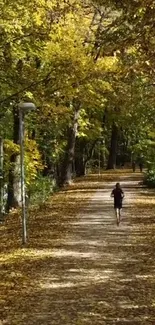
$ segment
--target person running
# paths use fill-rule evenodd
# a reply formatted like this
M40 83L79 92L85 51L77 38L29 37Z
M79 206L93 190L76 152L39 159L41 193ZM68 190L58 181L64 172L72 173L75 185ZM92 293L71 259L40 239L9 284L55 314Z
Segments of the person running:
M114 189L113 189L111 193L111 197L114 197L114 207L116 216L117 224L118 225L119 225L121 216L122 202L124 197L124 193L120 185L120 183L116 183L116 185Z

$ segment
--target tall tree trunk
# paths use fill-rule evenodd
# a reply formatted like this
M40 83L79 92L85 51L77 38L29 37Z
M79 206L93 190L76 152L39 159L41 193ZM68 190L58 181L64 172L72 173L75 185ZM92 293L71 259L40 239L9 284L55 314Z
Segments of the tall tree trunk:
M107 169L115 169L116 167L117 150L118 136L118 128L116 124L114 123L113 122L112 128L111 141L109 155L107 167Z
M72 180L72 171L74 159L75 149L76 137L77 135L78 121L80 110L80 104L78 101L74 101L74 111L73 122L73 126L72 128L68 128L67 137L67 144L65 152L65 156L62 164L61 171L61 175L60 184L62 185L66 184L70 184Z
M20 174L20 155L21 154L13 153L10 158L10 166L8 180L8 194L6 210L9 212L10 208L15 208L20 205L21 201L21 193ZM13 128L13 140L15 144L19 144L19 114L18 109L19 108L15 107L13 109L13 121L14 119Z
M89 143L85 138L81 139L78 139L77 143L76 152L75 164L76 174L78 176L84 176L86 173L86 168L87 164L90 160L92 157L97 140L90 144Z
M86 166L85 159L84 151L86 144L84 139L82 139L78 138L76 143L75 154L75 168L76 176L84 176L86 171L85 170L85 164Z
M78 158L80 159L76 159L75 169L76 171L76 176L80 177L81 176L85 176L86 174L86 163L87 163L84 159L82 155L80 155L82 156Z

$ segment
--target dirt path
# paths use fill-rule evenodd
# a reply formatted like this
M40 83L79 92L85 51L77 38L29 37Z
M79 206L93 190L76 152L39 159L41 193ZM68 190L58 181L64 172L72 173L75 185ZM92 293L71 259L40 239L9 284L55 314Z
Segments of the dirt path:
M13 310L14 315L9 319L7 324L12 325L22 324L29 325L106 325L118 324L123 325L129 324L134 325L140 325L155 324L155 255L154 251L155 235L155 230L154 215L152 214L153 204L148 204L149 194L138 186L138 181L134 181L129 177L124 177L121 182L125 192L125 197L123 215L123 219L119 227L116 224L113 208L113 204L109 194L115 182L109 182L97 191L88 205L74 220L70 219L68 223L68 232L66 237L54 242L56 246L51 249L46 257L46 262L38 266L38 282L41 277L41 285L38 286L35 293L29 293L26 298L26 303Z

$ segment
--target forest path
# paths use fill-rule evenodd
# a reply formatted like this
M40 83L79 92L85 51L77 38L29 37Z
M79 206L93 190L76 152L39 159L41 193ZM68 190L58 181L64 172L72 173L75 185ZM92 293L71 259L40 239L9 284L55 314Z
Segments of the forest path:
M12 307L14 316L10 314L6 324L13 325L21 324L30 325L108 325L116 324L123 325L140 325L155 324L155 253L154 246L155 242L154 193L146 190L139 185L139 178L133 179L133 175L118 177L125 194L123 214L119 228L116 223L113 207L113 200L109 197L115 181L100 183L100 187L94 194L89 202L75 218L69 218L68 222L67 231L59 240L55 240L54 246L46 252L46 261L38 264L36 292L29 292L24 298L22 305Z

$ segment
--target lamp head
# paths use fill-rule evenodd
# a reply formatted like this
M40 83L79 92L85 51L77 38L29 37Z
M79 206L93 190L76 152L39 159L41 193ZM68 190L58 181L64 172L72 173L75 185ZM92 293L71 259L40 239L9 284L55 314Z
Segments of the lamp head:
M34 103L30 102L20 102L18 106L20 110L24 113L31 111L36 109L36 107Z

